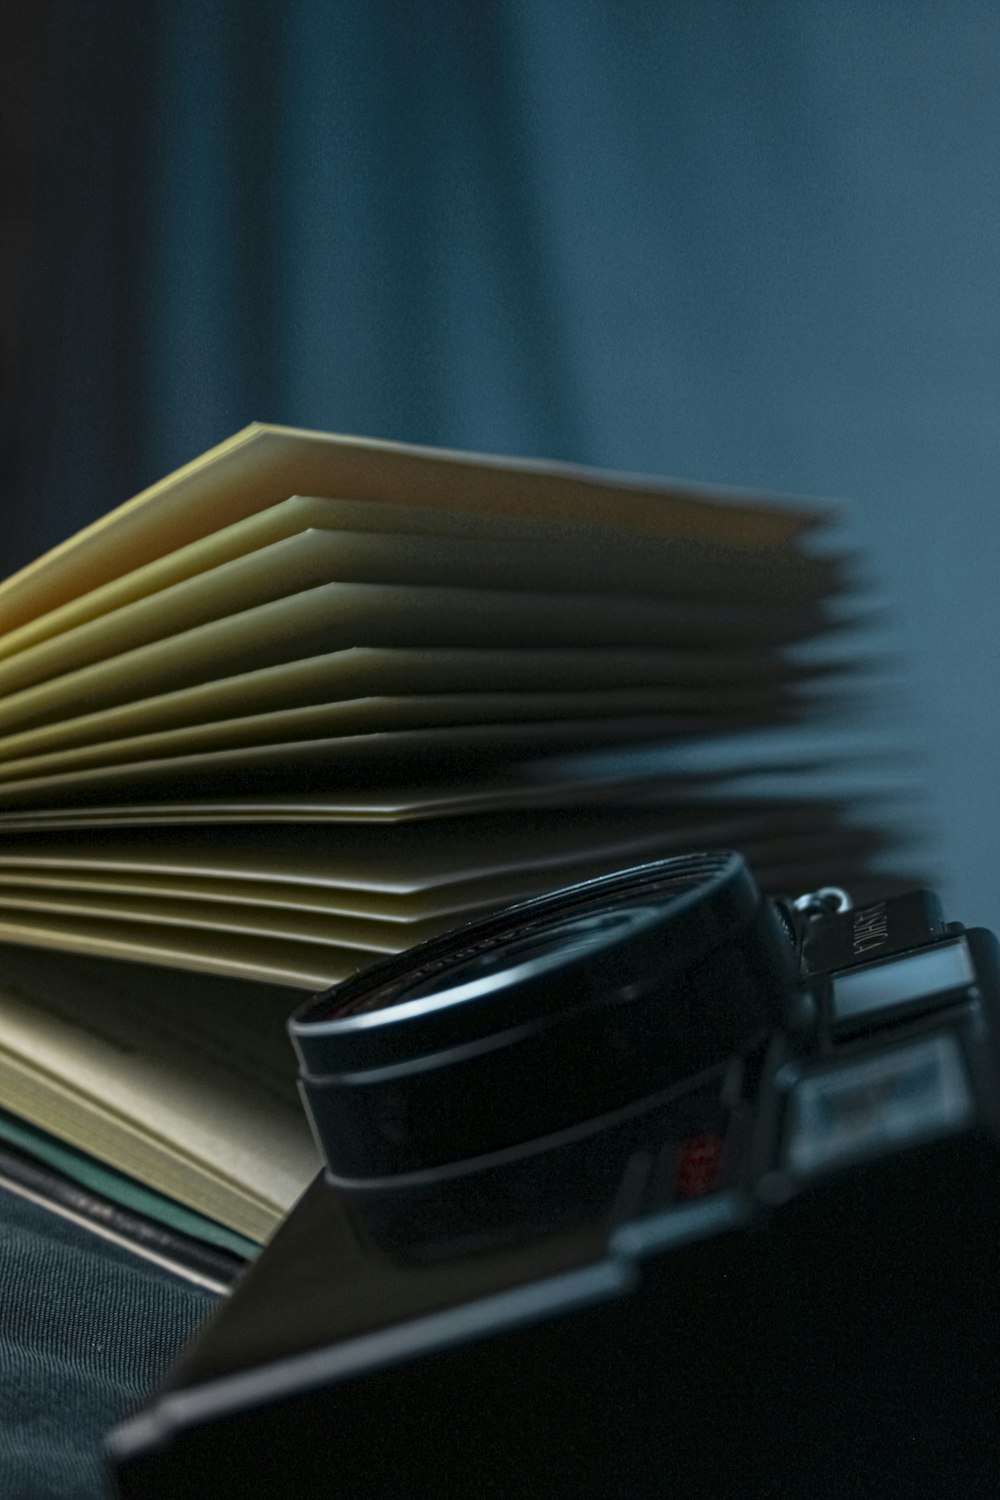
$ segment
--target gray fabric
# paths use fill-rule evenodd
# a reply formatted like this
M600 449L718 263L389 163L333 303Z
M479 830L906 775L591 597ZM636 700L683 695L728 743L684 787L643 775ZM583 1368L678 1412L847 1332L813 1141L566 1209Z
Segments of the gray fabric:
M216 1299L12 1193L0 1191L0 1494L8 1500L86 1500L112 1493L103 1468L101 1448L105 1432L146 1398L187 1338L210 1310Z

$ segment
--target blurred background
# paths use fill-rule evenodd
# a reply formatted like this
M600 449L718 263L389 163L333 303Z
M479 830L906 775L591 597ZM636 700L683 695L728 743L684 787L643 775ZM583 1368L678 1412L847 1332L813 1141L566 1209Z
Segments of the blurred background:
M864 574L891 609L872 649L894 653L874 715L914 752L921 790L902 795L931 833L924 867L942 883L954 917L1000 926L997 657L1000 640L1000 274L1000 8L991 0L785 0L41 0L0 0L2 464L0 559L5 573L253 419L826 497L843 505L842 542L865 553Z

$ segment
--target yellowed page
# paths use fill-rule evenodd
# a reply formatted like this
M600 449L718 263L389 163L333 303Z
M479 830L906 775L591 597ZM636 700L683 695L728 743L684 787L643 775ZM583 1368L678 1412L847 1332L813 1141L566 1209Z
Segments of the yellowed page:
M73 1082L60 1080L0 1047L0 1098L9 1112L120 1170L127 1171L130 1176L259 1243L264 1243L284 1216L284 1211L247 1195L200 1163L192 1163L172 1149L170 1144L150 1137L131 1120L126 1120L105 1109L101 1102L78 1092ZM45 958L62 956L44 949L38 953Z
M616 572L608 555L596 554L575 562L563 553L550 554L522 539L483 546L458 538L375 536L312 529L269 545L45 640L0 663L0 694L4 695L206 623L253 609L257 605L332 583L397 584L447 588L459 581L462 587L510 591L509 609L517 609L517 595L527 594L643 597L641 571ZM733 605L719 601L673 600L681 627L698 635L699 627L718 634L728 625L738 626L744 638L769 641L789 625L776 598L764 606ZM810 610L795 612L796 634L806 625ZM660 583L650 595L671 595Z
M23 886L29 878L42 887L49 885L82 891L208 902L219 901L247 906L316 913L335 917L398 924L405 928L396 945L400 949L417 940L410 933L423 922L458 924L467 914L504 904L552 887L554 883L567 884L607 870L607 856L594 855L587 859L569 859L554 876L551 864L480 879L468 879L399 894L354 887L258 880L251 882L234 878L126 871L115 873L75 868L53 873L51 880L19 868L14 878Z
M615 528L544 522L534 517L426 510L411 506L293 495L288 499L147 563L0 636L0 660L258 551L310 531L335 533L339 538L334 578L373 581L393 576L417 582L427 568L455 570L446 579L463 578L463 562L472 553L476 567L497 567L504 577L515 559L517 588L567 588L678 598L708 597L731 604L742 601L786 607L805 602L833 586L840 566L836 559L784 551L769 552L766 568L748 569L743 551L723 544L692 543L674 536L638 538ZM402 564L411 559L418 572L403 574Z
M307 989L321 989L370 964L374 951L309 941L303 937L267 936L235 930L235 923L220 929L176 919L177 908L171 907L169 921L143 921L137 908L129 916L77 915L52 909L31 909L16 897L8 907L0 890L0 939L60 950L106 956ZM483 872L467 850L468 874L461 878L461 901L474 902L478 878L508 876L507 901L581 877L581 865L604 870L686 848L727 846L734 830L742 847L753 848L753 829L727 821L723 829L706 821L695 836L691 821L682 819L673 829L652 827L591 840L590 848L569 846L566 841L538 840L545 857L523 860L508 848L506 860ZM454 889L457 884L455 858L429 875L422 869L406 882L393 867L391 878L368 878L356 859L350 880L361 891L355 907L359 914L374 917L382 911L382 894L409 895L437 886ZM410 945L405 928L401 927L399 949ZM334 885L328 872L315 885ZM415 909L425 921L428 910L424 902ZM119 854L119 869L128 869L129 859ZM275 918L269 930L280 932L280 922ZM149 854L134 863L149 865Z
M575 719L460 725L369 733L145 760L65 774L32 777L3 785L0 807L54 806L65 801L85 801L125 791L136 797L149 786L157 796L176 795L183 785L186 793L201 795L222 785L228 792L244 785L310 781L329 786L342 777L370 780L381 772L398 781L407 766L414 779L464 764L473 775L491 762L564 749L578 751L647 742L662 745L679 732L675 716L653 715L640 718ZM700 721L701 732L720 726L707 719ZM738 727L731 718L726 720L726 728Z
M672 814L670 828L664 822L651 849L602 851L596 846L589 855L569 852L565 858L479 877L468 876L398 893L361 886L333 886L304 878L271 880L264 877L191 874L182 861L165 870L94 864L56 858L47 863L19 861L0 871L2 885L82 892L86 895L144 897L156 900L227 904L317 914L325 918L399 924L405 928L395 945L398 949L414 944L421 923L456 925L475 912L602 873L634 855L641 859L697 848L737 846L754 857L755 867L768 870L776 860L805 864L818 848L829 849L831 864L874 849L870 830L840 827L835 809L807 810L790 805L783 820L764 811L723 809L711 803Z
M435 647L417 650L359 647L328 653L136 700L0 737L0 757L9 758L99 742L103 740L360 697L449 692L551 691L656 686L670 697L679 712L699 713L707 708L738 709L776 703L790 692L774 654L601 648L553 649L524 647L510 650Z
M539 810L522 817L460 817L422 824L273 829L262 842L252 828L171 830L152 840L139 831L9 838L0 843L0 870L115 871L301 885L362 888L371 891L404 894L458 881L492 877L508 871L541 869L600 854L612 857L649 845L694 838L717 825L717 813L711 808L575 809L567 812Z
M501 774L471 776L463 782L427 776L423 781L406 786L381 778L365 786L346 785L332 791L221 797L208 801L181 800L166 802L88 804L78 807L0 812L0 828L7 830L140 825L247 823L405 822L455 814L526 807L563 807L622 801L630 787L640 788L651 781L650 775L596 775L575 777L553 773L544 776L536 766L531 774L514 763ZM700 784L701 778L685 776L667 784L687 788Z
M74 888L62 882L54 886L14 884L0 877L0 915L4 921L18 921L17 913L46 913L54 917L89 918L120 923L139 923L242 935L360 950L369 954L392 953L437 934L450 923L444 919L418 921L410 924L270 908L244 902L206 901L202 899L172 899L140 894L123 881L116 891Z
M575 595L520 594L460 588L331 583L312 588L211 621L13 693L0 701L0 734L36 727L67 717L314 655L357 646L400 648L601 647L710 647L727 644L731 630L716 615L653 603ZM779 619L746 624L741 643L746 647L779 645L786 626ZM5 665L15 668L22 656Z
M31 945L56 951L127 960L181 970L316 991L345 978L373 960L372 952L316 944L255 938L233 934L177 928L161 924L79 918L13 911L0 913L0 942Z
M409 946L418 939L411 935L423 922L456 925L465 913L519 899L521 894L549 888L553 882L551 867L478 880L466 880L400 895L349 887L257 881L250 883L236 879L126 872L112 873L77 869L38 875L19 869L15 877L8 871L2 875L4 886L12 881L23 888L30 880L36 888L78 891L85 894L232 904L250 908L276 908L282 911L316 913L331 919L391 924L403 927L393 950ZM571 861L559 871L559 883L568 883L607 863L598 856L588 861ZM369 948L363 941L357 947Z
M95 868L63 862L0 869L0 910L9 921L20 911L156 924L345 947L390 954L434 935L457 921L448 905L434 917L402 912L391 919L381 918L376 909L350 914L336 909L344 893L327 885L279 884L265 880L234 880L155 875L130 868ZM594 819L583 853L608 865L651 842L661 851L670 846L685 847L726 836L747 840L799 830L795 808L733 806L721 822L717 807L679 810L650 805L643 816L624 808L617 827L607 819ZM543 827L536 845L534 817L521 824L523 870L518 870L516 829L497 824L498 840L510 872L520 879L542 873L535 854L545 857L546 883L567 883L566 868L580 865L580 831L571 825ZM445 878L445 891L454 884L454 868L458 867L462 901L471 907L489 904L496 875L468 867L469 840L448 852L457 864ZM817 832L823 821L822 811L814 810L810 825ZM488 824L482 824L482 839L488 839ZM116 859L113 843L104 852Z
M612 527L642 535L670 535L743 547L751 557L768 548L789 546L821 517L815 510L711 494L692 487L668 486L564 466L525 463L253 424L111 512L0 585L0 630L7 630L178 548L295 495L325 495L473 512L480 511Z
M254 1239L263 1239L314 1174L319 1162L294 1087L294 1060L283 1027L295 997L288 991L233 985L194 976L7 948L0 991L4 1022L0 1039L0 1101L33 1122Z
M580 692L456 693L358 699L247 716L144 735L126 736L71 749L8 759L0 756L0 801L7 786L30 777L74 774L94 768L121 766L143 761L334 738L442 725L511 724L522 720L540 725L560 719L608 719L660 717L664 736L694 733L706 727L716 730L728 720L735 728L749 721L747 709L727 712L714 705L697 711L677 712L677 696L671 689L628 688Z

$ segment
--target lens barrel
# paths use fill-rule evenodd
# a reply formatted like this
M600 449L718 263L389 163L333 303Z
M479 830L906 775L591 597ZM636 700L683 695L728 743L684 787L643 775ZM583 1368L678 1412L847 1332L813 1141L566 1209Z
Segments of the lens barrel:
M783 925L738 854L699 854L663 860L595 879L526 902L382 962L310 1001L295 1014L289 1028L300 1059L302 1090L331 1173L342 1181L412 1177L551 1135L658 1093L753 1046L793 1014L797 995L795 957Z

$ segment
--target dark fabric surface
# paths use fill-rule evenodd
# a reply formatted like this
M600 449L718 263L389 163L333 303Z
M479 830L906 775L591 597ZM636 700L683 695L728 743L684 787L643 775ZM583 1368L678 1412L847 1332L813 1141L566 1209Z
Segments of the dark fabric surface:
M140 1403L169 1366L177 1351L214 1304L216 1298L15 1195L0 1190L0 1494L7 1500L71 1500L114 1494L101 1459L105 1432Z

